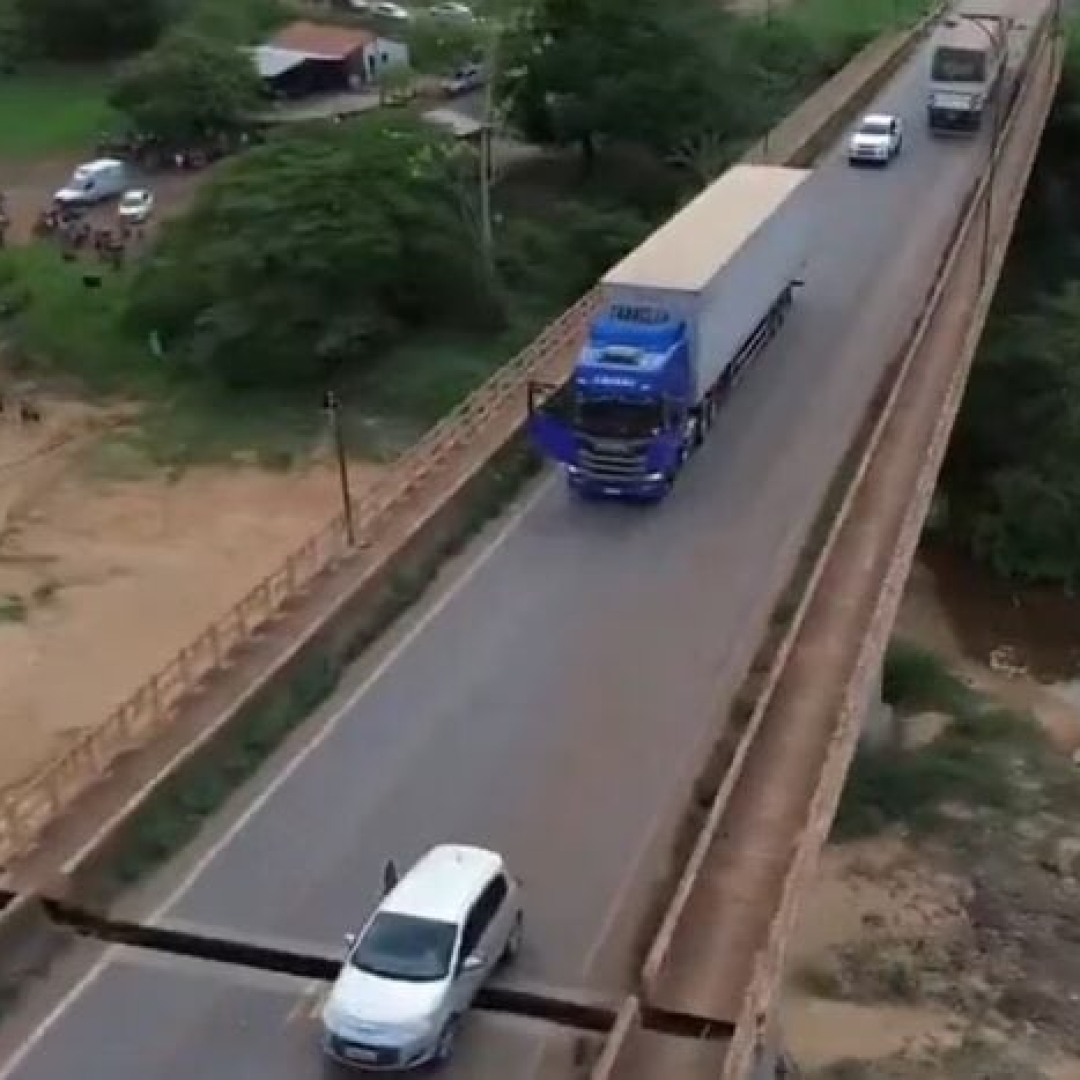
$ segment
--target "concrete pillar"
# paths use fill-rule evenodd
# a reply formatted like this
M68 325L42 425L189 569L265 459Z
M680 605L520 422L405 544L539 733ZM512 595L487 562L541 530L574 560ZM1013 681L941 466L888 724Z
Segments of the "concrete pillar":
M883 700L881 689L881 673L879 672L865 708L864 719L861 727L858 747L859 751L876 751L886 749L894 743L896 735L895 719L892 707Z

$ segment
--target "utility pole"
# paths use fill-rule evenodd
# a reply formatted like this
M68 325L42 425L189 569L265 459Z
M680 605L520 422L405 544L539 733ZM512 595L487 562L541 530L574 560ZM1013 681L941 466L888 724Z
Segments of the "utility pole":
M479 149L479 203L481 252L485 268L490 277L494 275L494 239L491 200L492 172L492 138L495 121L495 84L499 61L499 48L504 12L500 9L487 15L488 24L487 37L484 47L484 88L482 118Z
M979 278L980 288L984 285L988 273L993 211L993 202L996 174L996 169L1003 118L1003 97L1006 91L1004 84L1005 73L1004 69L994 92L994 109L986 193L984 198ZM1008 43L1005 39L1003 29L998 33L991 30L976 17L961 15L961 17L975 26L987 37L993 49L1001 48L1005 54L1001 63L1007 64L1007 49Z
M340 404L338 396L334 390L327 390L324 395L323 407L326 414L338 463L340 490L347 542L350 547L354 547L356 543L354 516L346 451L340 419Z
M998 157L1002 125L1003 101L1002 103L1003 88L999 88L995 96L993 126L987 185L984 206L982 235L980 253L980 286L984 285L989 271L989 262L993 213L993 206Z

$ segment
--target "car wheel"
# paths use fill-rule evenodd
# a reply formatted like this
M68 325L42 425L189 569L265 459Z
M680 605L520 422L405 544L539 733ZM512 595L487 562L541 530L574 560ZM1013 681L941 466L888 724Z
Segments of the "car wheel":
M500 959L503 964L510 964L516 959L520 952L523 939L523 915L519 912L516 917L514 923Z
M439 1036L434 1057L436 1063L440 1065L446 1065L451 1058L456 1040L458 1025L458 1017L452 1017L444 1027Z

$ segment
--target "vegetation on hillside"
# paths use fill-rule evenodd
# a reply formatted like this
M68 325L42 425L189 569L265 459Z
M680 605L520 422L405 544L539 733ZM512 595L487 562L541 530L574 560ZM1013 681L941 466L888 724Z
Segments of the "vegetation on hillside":
M943 475L940 523L947 537L997 575L1020 582L1053 584L1074 592L1080 584L1080 148L1080 38L1073 28L1063 80L1023 209L1006 274L971 377Z
M278 135L220 167L184 218L167 224L145 255L85 290L82 267L47 251L11 250L0 259L0 289L11 313L5 331L25 364L74 375L100 389L192 400L191 387L297 394L308 412L329 377L368 409L417 423L433 420L705 182L710 181L786 110L895 18L914 15L922 0L870 0L854 14L844 0L805 0L766 19L736 18L712 0L538 0L524 17L515 0L498 0L502 31L481 41L461 35L460 49L492 45L498 103L513 132L549 152L502 177L494 190L493 249L482 246L477 151L419 126L410 109ZM233 125L247 108L253 84L240 75L231 43L249 39L285 10L274 0L237 0L232 6L196 0L178 7L156 46L122 65L111 98L139 128L180 136Z
M224 135L242 130L261 104L262 88L250 59L231 43L182 28L167 35L156 48L132 58L120 71L110 93L110 103L136 131L163 139L168 145L194 145L209 134Z

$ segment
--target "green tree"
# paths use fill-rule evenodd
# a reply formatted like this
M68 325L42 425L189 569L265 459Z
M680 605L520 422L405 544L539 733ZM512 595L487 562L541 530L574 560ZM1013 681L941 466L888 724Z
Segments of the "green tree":
M261 99L261 85L250 57L232 45L186 32L169 35L154 49L130 61L117 77L110 95L110 103L128 119L134 129L172 144L189 143L211 134L232 132L243 126L257 109Z
M478 59L483 50L483 32L473 23L460 20L435 19L422 15L412 20L408 33L408 42L411 62L419 71L448 73L459 65Z
M708 132L723 138L742 130L753 120L746 105L735 108L736 98L754 100L745 79L754 77L724 37L736 33L736 21L711 0L541 0L533 7L520 12L509 29L502 90L511 120L536 142L579 146L587 159L593 158L603 140L643 145L663 156Z
M1053 583L1075 590L1080 584L1080 283L1080 162L1076 149L1080 135L1080 41L1074 27L1064 73L1014 239L1004 279L972 373L942 474L943 520L945 534L998 576L1023 581Z
M31 47L53 59L64 61L96 60L126 54L152 45L164 28L171 13L171 0L15 0Z
M1060 295L1042 298L1032 310L995 321L989 341L974 369L943 474L950 532L1000 576L1025 580L1080 584L1080 361L1080 283L1071 283Z
M405 104L414 97L416 88L416 77L411 67L403 64L388 68L381 72L378 78L378 85L380 105L394 105Z
M21 15L14 0L0 0L0 74L10 73L17 69L20 61L26 54L26 37Z
M337 370L368 364L408 329L474 322L491 317L491 289L478 270L473 197L459 148L412 120L400 116L352 125L327 126L275 140L231 163L200 195L188 217L170 223L134 283L132 313L142 329L158 331L170 352L192 367L234 385L295 385L318 382Z

